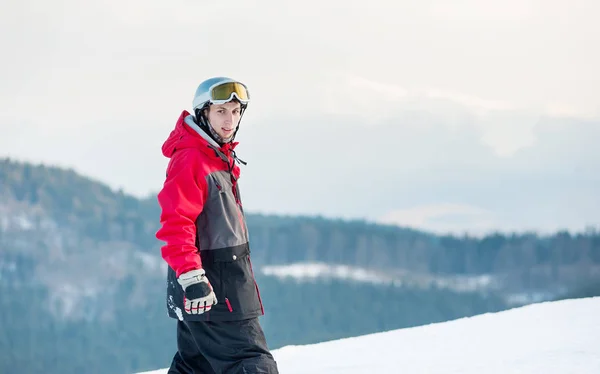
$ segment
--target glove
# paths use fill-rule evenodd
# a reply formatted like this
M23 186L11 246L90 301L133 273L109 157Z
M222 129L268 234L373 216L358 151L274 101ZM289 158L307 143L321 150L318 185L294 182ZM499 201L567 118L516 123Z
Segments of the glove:
M181 274L177 280L184 290L184 309L189 314L201 314L210 311L213 305L217 305L217 299L203 269L197 269Z

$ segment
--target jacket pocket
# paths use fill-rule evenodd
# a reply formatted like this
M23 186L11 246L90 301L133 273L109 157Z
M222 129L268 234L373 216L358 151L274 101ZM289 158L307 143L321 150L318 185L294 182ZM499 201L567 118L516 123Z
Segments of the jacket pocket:
M213 285L214 290L218 300L221 305L218 309L223 312L232 313L239 317L248 316L248 317L262 314L262 304L260 300L250 260L250 252L247 244L233 247L201 251L204 267L212 269L209 274L209 279Z
M255 313L262 310L250 261L250 255L247 245L232 248L229 256L220 257L219 260L221 267L221 276L223 296L229 312L245 315ZM216 251L229 251L221 249Z

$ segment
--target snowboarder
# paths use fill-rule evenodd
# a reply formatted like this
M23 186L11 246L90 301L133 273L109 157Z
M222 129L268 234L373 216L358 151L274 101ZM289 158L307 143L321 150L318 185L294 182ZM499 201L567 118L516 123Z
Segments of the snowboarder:
M250 101L248 89L243 83L226 77L215 77L204 81L198 86L193 99L194 116L184 109L169 136L162 146L162 154L169 159L164 184L157 197L161 210L160 220L161 226L155 236L166 243L161 247L161 254L168 265L167 284L167 306L169 316L177 319L177 349L168 374L231 373L261 373L278 374L277 364L269 350L258 317L265 314L252 268L246 221L239 189L240 169L236 162L246 164L236 156L234 139L239 129L240 121Z

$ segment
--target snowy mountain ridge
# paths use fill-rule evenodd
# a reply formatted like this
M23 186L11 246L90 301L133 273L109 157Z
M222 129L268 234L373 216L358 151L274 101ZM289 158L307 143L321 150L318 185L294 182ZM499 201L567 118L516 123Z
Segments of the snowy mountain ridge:
M261 274L278 278L283 280L292 279L298 282L308 282L336 280L340 281L366 283L383 286L406 287L418 289L425 289L434 288L451 290L458 293L469 292L497 292L502 295L505 302L511 306L519 306L539 302L551 300L556 296L549 292L540 291L536 292L503 292L505 277L494 274L466 275L454 274L443 275L428 273L421 273L404 269L391 270L369 269L360 267L313 262L279 265L268 265L260 268Z
M517 373L522 374L596 374L600 372L600 297L565 300L533 304L496 313L490 313L439 323L302 346L287 346L273 351L281 374L362 374L366 373L495 374ZM166 368L138 374L167 374Z
M401 269L394 271L375 270L353 266L322 263L295 263L283 265L270 265L262 267L261 271L264 275L273 276L284 279L291 278L304 282L319 279L333 279L369 283L374 284L399 286L408 285L418 287L424 287L435 286L439 288L447 288L459 292L465 292L489 289L499 287L494 276L490 275L484 275L462 276L458 275L446 276L440 276L428 273L421 274Z

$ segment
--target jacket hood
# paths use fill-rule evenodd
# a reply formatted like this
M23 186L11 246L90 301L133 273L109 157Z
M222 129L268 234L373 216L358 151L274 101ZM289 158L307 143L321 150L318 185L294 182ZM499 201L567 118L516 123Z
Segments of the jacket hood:
M183 110L178 119L175 126L162 146L162 152L165 157L171 158L177 149L192 148L198 148L205 152L212 148L217 149L228 156L233 149L237 146L238 142L230 143L225 144L221 147L195 123L194 118L188 111Z

